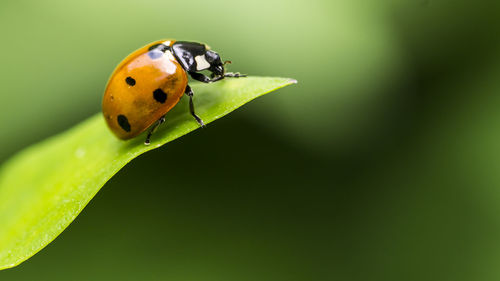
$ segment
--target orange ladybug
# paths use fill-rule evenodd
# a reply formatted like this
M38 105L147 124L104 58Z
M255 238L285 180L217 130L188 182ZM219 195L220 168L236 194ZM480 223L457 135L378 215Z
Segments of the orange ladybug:
M189 98L190 113L203 128L204 124L200 117L196 115L193 102L193 92L188 83L188 75L194 79L206 83L211 83L229 77L243 77L247 76L237 73L225 73L225 65L228 61L223 63L219 55L204 44L192 42L169 40L160 40L147 45L135 51L124 59L113 72L109 80L104 94L102 106L103 114L108 126L117 137L124 140L134 138L151 127L144 144L149 145L151 136L158 126L164 122L166 113L172 109L185 93ZM199 72L207 69L211 74L211 78Z

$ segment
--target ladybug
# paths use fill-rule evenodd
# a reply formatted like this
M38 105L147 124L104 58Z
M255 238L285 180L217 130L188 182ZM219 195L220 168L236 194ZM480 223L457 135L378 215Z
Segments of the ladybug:
M117 137L124 140L134 138L151 127L144 144L149 145L151 136L160 124L165 121L165 116L179 101L183 94L189 96L189 108L191 114L201 127L205 127L202 119L196 115L193 100L194 93L188 83L188 74L192 79L206 83L216 82L227 77L245 77L246 75L225 72L225 64L231 61L222 62L219 54L212 50L206 45L201 43L170 40L160 40L147 45L135 51L128 56L119 64L110 77L104 94L102 106L103 114L108 126ZM210 77L199 72L206 70L212 73Z

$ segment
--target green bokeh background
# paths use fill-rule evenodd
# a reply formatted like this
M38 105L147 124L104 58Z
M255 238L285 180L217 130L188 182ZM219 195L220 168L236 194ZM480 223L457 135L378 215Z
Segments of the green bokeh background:
M500 5L490 1L440 0L366 0L142 1L25 1L1 0L0 5L0 103L0 162L24 147L66 129L99 111L104 86L115 65L132 50L160 38L203 41L232 61L231 70L256 75L294 77L300 83L257 100L225 118L133 161L108 183L63 234L42 251L18 267L0 272L0 280L179 280L184 281L287 280L500 280Z

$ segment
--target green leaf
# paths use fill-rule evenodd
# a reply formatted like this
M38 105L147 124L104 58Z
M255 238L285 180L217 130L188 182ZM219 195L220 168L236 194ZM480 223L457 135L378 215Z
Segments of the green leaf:
M167 120L153 136L151 145L146 147L143 143L145 138L144 134L132 140L122 141L114 137L108 129L101 114L96 115L69 130L30 147L17 154L0 168L0 270L15 266L32 256L56 238L76 217L105 183L132 159L148 151L161 146L198 128L198 125L189 113L187 101L184 97L177 106L167 114ZM227 114L253 99L272 91L297 82L292 79L283 78L247 77L248 78L229 79L213 84L193 84L197 112L205 122L209 123Z

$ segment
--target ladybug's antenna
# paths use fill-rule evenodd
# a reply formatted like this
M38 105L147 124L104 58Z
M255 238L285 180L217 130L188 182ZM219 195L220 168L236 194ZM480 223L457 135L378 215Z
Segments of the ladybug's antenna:
M223 64L224 68L223 66L223 72L222 76L224 76L226 72L226 66L225 68L226 64L231 64L232 62L233 61L226 60L226 62L225 60Z

